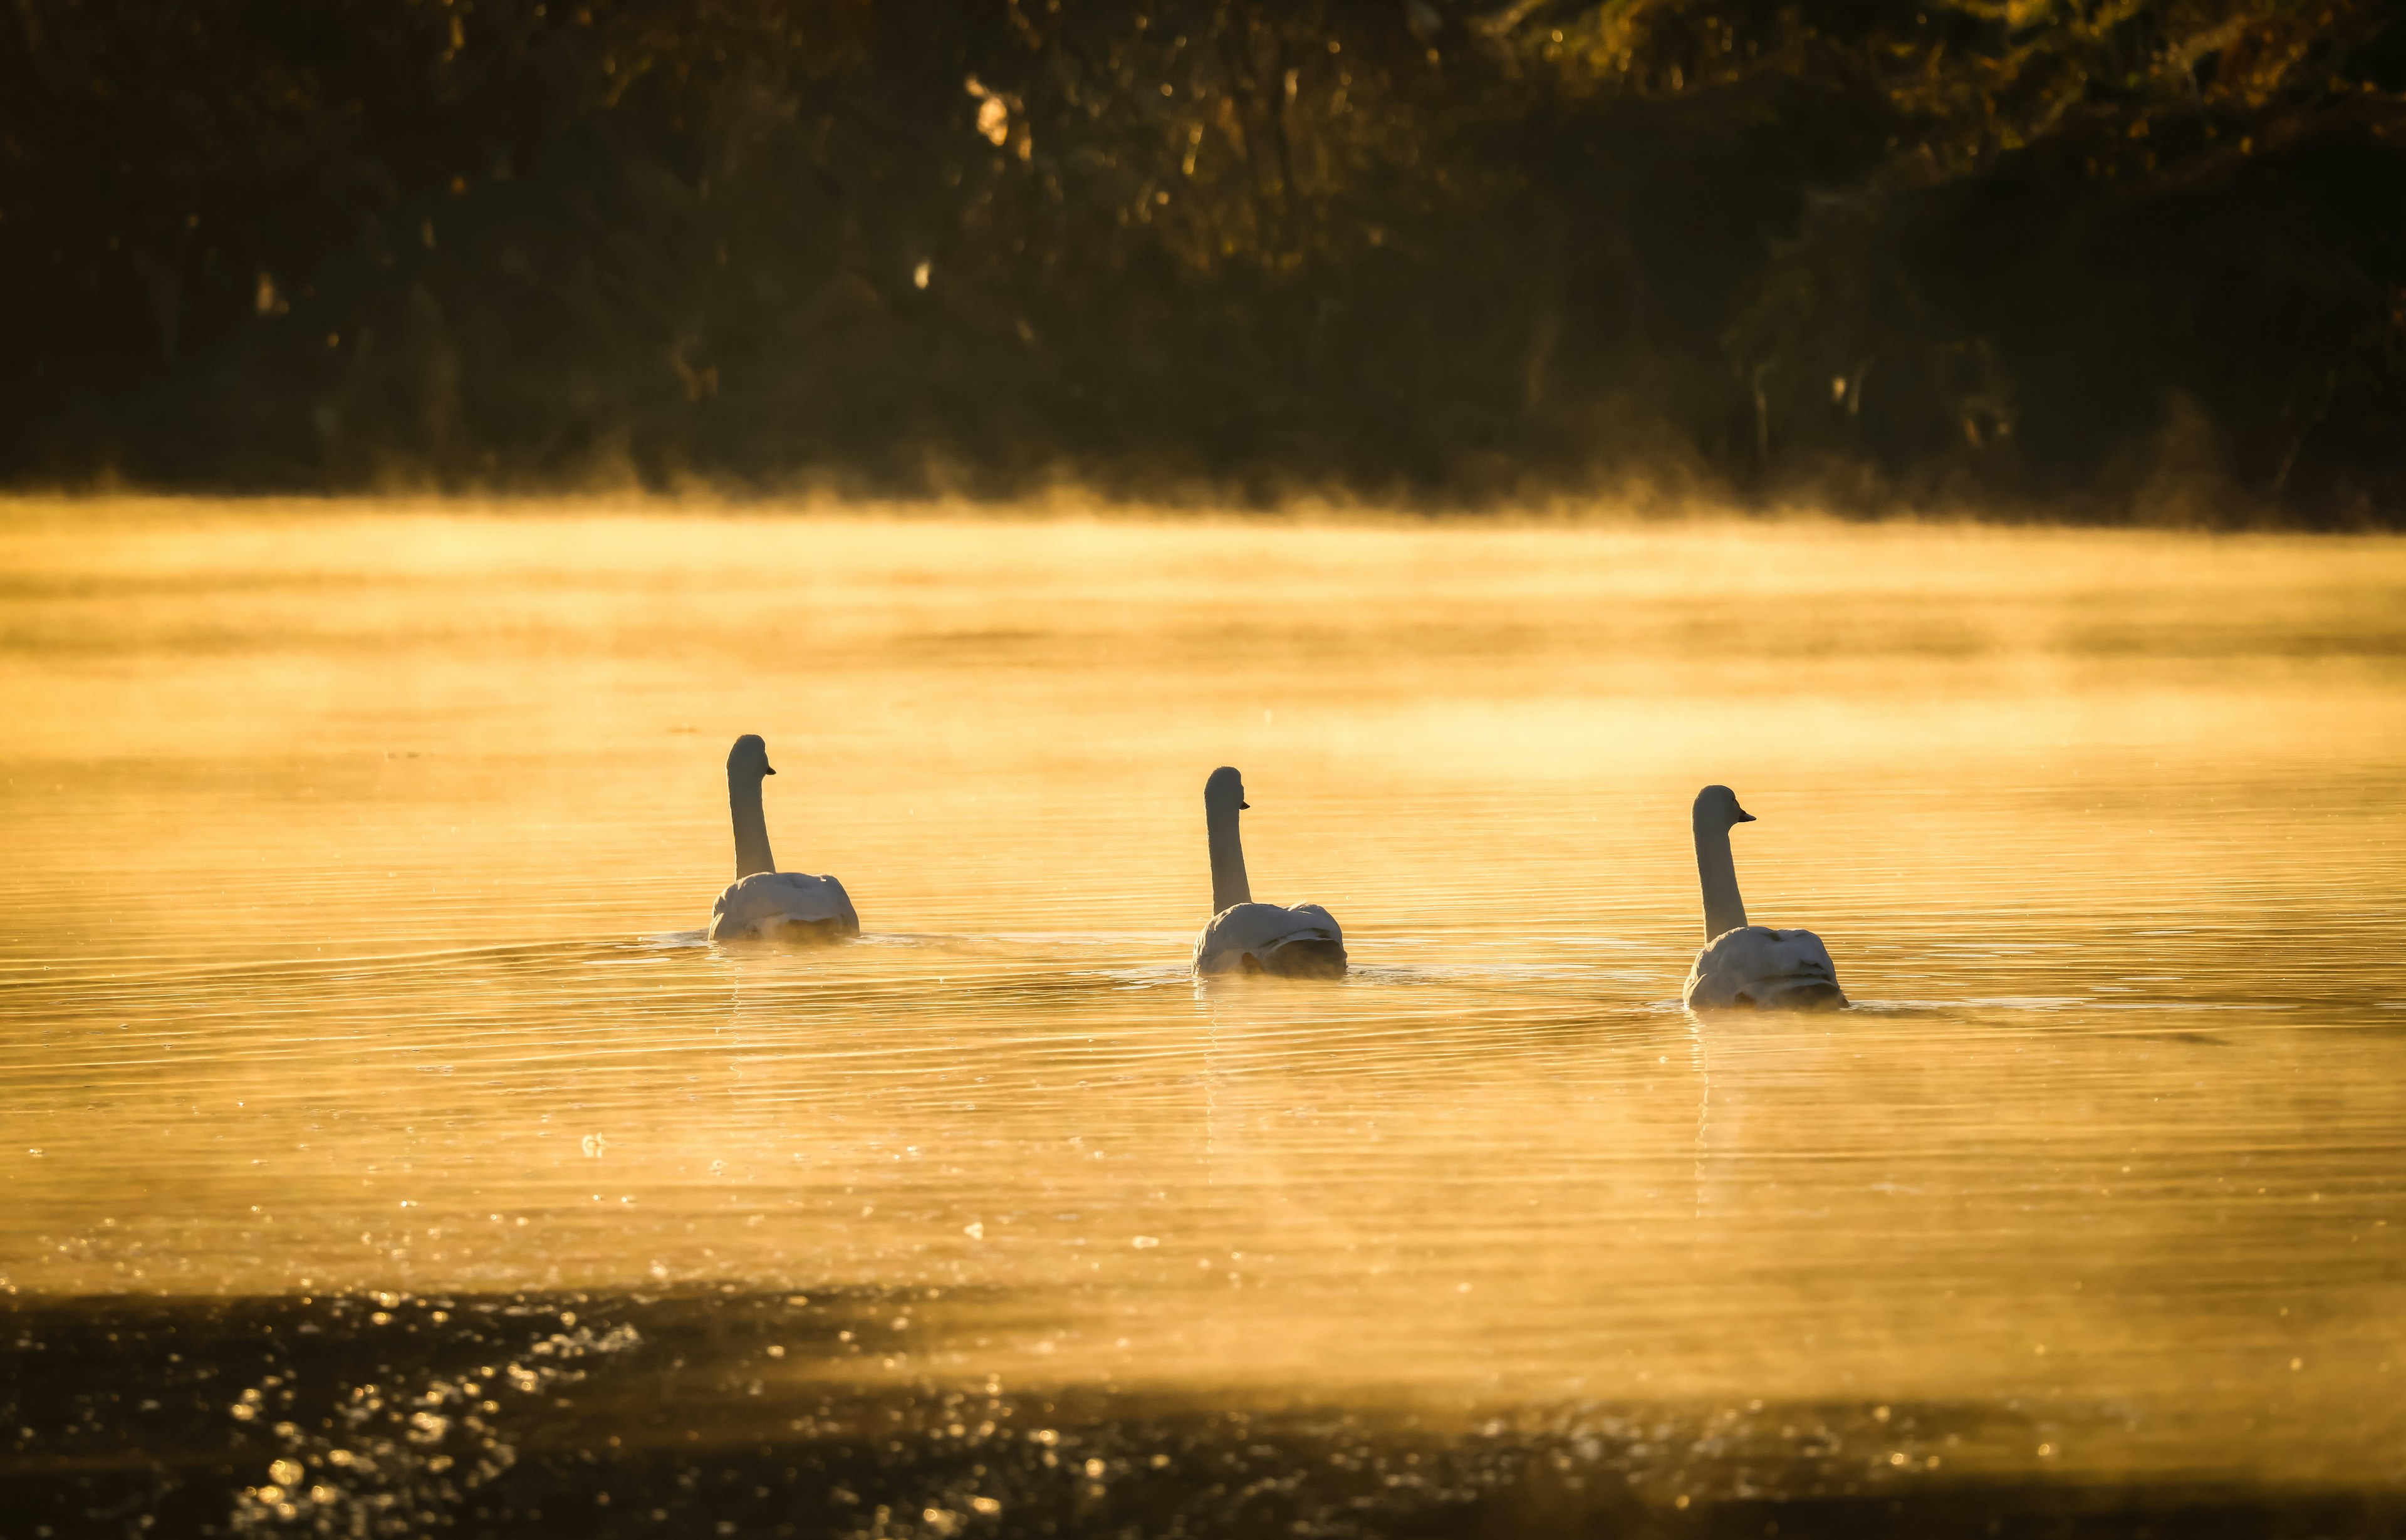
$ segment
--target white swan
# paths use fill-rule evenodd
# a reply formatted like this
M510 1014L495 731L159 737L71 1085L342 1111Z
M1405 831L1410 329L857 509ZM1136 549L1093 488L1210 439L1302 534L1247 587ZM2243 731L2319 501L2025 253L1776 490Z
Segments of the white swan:
M773 774L760 736L748 734L736 740L726 764L739 879L724 890L714 903L708 935L713 941L754 935L831 941L858 935L860 924L842 883L832 876L777 871L766 832L761 786L763 777Z
M1737 823L1754 821L1726 786L1709 785L1697 794L1692 809L1692 830L1705 908L1705 946L1697 954L1683 990L1683 1003L1691 1009L1813 1010L1844 1008L1848 1004L1836 980L1833 963L1821 939L1805 929L1782 930L1748 925L1735 877L1729 830Z
M1241 849L1238 814L1247 807L1240 773L1224 766L1206 779L1205 802L1215 913L1197 937L1193 966L1196 974L1265 973L1294 977L1340 977L1348 970L1340 926L1323 907L1307 904L1289 908L1252 901Z

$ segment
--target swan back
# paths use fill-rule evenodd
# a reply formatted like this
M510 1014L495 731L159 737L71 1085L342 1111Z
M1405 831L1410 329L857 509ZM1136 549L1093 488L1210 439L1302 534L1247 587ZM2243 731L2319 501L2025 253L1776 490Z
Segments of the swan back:
M1245 902L1227 907L1209 921L1196 940L1193 966L1197 975L1263 973L1295 977L1332 977L1344 975L1348 966L1339 925L1323 906L1308 904L1289 908L1267 903Z
M1805 1010L1844 1008L1847 1003L1836 979L1833 962L1823 941L1811 931L1743 925L1720 934L1698 953L1682 992L1683 1003L1692 1010Z
M708 935L714 940L757 936L790 935L802 939L837 940L858 935L859 926L856 911L842 883L832 876L798 873L765 872L747 875L722 891L714 904Z

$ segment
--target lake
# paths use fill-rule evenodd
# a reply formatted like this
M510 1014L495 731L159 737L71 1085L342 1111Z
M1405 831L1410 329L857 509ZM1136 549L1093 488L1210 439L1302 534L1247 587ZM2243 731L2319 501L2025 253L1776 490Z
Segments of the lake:
M1787 520L1445 522L607 504L207 503L112 500L0 507L0 1503L34 1533L1352 1534L2394 1533L2406 1519L2406 541ZM1722 782L1759 817L1734 836L1751 917L1822 935L1855 1008L1836 1015L1691 1015L1677 996L1703 928L1687 807ZM1254 895L1337 913L1355 968L1342 982L1195 982L1187 954L1210 905L1200 789L1218 764L1241 767ZM701 927L733 869L723 761L740 732L768 741L767 823L783 867L842 877L865 933L842 948L708 944Z

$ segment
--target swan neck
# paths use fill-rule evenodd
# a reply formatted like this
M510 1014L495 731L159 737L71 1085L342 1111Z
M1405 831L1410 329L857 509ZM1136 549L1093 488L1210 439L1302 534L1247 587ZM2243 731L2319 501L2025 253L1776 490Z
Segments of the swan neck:
M1206 812L1213 891L1212 911L1216 915L1236 905L1252 901L1241 847L1238 812L1233 809L1209 808Z
M1705 940L1710 940L1733 929L1744 927L1748 924L1737 882L1728 827L1699 823L1694 826L1694 841L1704 905Z
M729 770L729 789L736 853L736 878L776 870L766 829L759 775Z

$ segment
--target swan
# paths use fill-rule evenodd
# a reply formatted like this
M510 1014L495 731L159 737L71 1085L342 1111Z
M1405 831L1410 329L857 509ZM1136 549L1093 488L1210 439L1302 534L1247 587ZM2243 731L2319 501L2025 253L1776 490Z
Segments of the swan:
M1847 1005L1827 948L1815 933L1800 929L1782 930L1748 925L1735 877L1729 830L1738 823L1755 821L1727 786L1709 785L1697 794L1692 810L1692 830L1705 908L1705 946L1697 954L1683 990L1683 1003L1691 1010L1747 1008L1762 1010L1842 1009Z
M1324 978L1341 977L1348 970L1340 926L1323 906L1307 904L1289 908L1252 900L1244 865L1238 825L1238 812L1248 808L1239 770L1223 766L1208 777L1204 795L1215 912L1197 938L1193 965L1196 974L1248 973Z
M737 879L714 902L708 937L712 941L749 936L779 935L785 938L831 941L858 935L857 916L842 883L832 876L777 871L767 836L762 803L762 778L776 773L768 761L763 739L749 733L737 739L727 760L727 776L736 850Z

